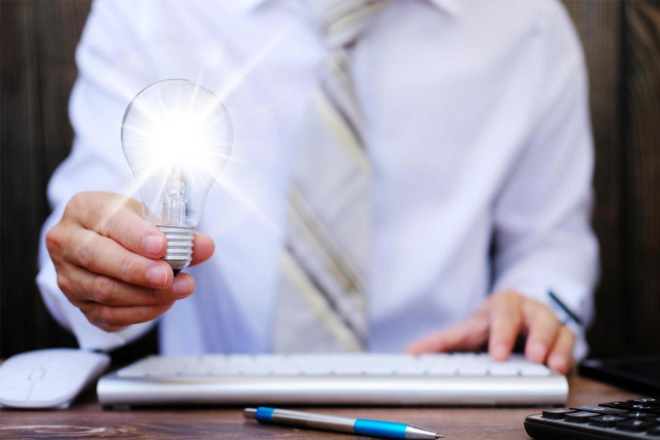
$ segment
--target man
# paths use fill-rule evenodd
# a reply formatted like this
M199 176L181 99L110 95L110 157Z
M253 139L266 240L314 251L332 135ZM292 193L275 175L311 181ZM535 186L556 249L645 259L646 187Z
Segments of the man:
M561 324L547 295L551 289L587 322L597 270L597 244L588 224L593 155L589 124L585 67L579 44L568 18L557 0L403 0L357 10L361 27L349 40L337 45L331 29L349 24L320 13L329 2L294 0L105 2L95 2L77 53L80 75L72 95L70 112L77 137L71 155L55 173L48 192L55 209L45 226L39 281L45 302L61 324L75 332L81 347L111 349L139 336L161 315L161 348L166 353L295 351L298 338L315 349L429 352L487 349L495 359L506 359L520 336L527 358L565 373L574 355L583 356L586 350L581 329ZM133 180L120 148L119 125L125 107L144 86L166 78L189 78L214 91L225 103L234 123L235 139L232 157L209 196L202 221L194 245L194 264L202 263L174 277L171 269L160 259L167 245L158 228L141 219L139 203L117 194L134 195ZM291 297L283 301L282 281L293 271L304 277L305 257L293 262L289 233L290 184L298 178L300 155L326 140L300 141L312 112L309 98L336 94L323 81L344 72L339 89L351 89L345 100L360 109L339 122L361 130L356 142L364 151L361 166L368 167L369 199L353 205L370 206L368 239L354 245L366 253L364 303L368 316L362 338L339 315L334 299ZM310 320L294 323L305 307L324 327L332 342L315 344ZM342 99L329 97L330 107Z

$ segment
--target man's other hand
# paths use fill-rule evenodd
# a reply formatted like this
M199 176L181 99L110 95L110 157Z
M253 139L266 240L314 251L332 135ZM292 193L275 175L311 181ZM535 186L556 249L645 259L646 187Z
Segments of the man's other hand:
M509 357L519 336L525 336L525 355L529 360L539 363L545 363L552 369L565 375L572 366L572 353L576 338L575 334L568 328L560 323L553 312L546 306L515 292L509 291L492 294L473 316L441 332L434 333L409 345L405 351L415 354L431 352L476 351L487 347L490 354L494 359L503 361Z
M190 296L195 288L194 278L188 274L182 273L174 277L171 267L161 259L167 248L166 236L154 225L141 218L141 206L136 200L115 194L99 192L77 193L68 203L62 218L46 235L46 245L55 266L58 284L71 303L80 309L91 323L105 331L117 331L132 324L153 320L169 309L175 301ZM208 235L195 233L192 265L205 261L214 253L214 243Z

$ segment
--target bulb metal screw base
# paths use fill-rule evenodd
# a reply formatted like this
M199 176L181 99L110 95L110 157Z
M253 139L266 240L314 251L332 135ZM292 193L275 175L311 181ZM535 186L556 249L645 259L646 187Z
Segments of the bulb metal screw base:
M194 231L194 228L190 227L163 225L157 225L160 230L164 233L167 239L167 249L165 255L161 258L165 261L173 268L175 276L180 271L189 265L192 260Z

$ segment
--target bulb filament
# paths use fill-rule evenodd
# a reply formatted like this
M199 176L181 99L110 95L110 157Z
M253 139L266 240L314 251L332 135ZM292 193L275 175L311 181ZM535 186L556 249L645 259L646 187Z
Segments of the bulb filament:
M177 167L173 167L169 175L166 183L165 194L163 205L163 224L173 226L186 226L185 220L186 216L185 183L182 173Z

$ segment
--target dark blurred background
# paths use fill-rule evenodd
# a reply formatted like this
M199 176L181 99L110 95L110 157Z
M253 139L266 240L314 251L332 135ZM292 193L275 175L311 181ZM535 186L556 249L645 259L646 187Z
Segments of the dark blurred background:
M602 279L596 295L596 318L588 334L592 356L609 357L619 355L660 353L660 0L563 0L576 25L586 52L591 84L591 108L597 155L595 184L597 201L594 212L594 225L601 243ZM39 230L49 211L45 189L52 171L69 153L73 135L67 113L68 96L76 77L75 49L90 8L90 0L0 0L0 359L19 352L47 347L75 346L75 340L54 321L44 306L35 284ZM154 331L130 350L137 352L157 351L156 336Z

